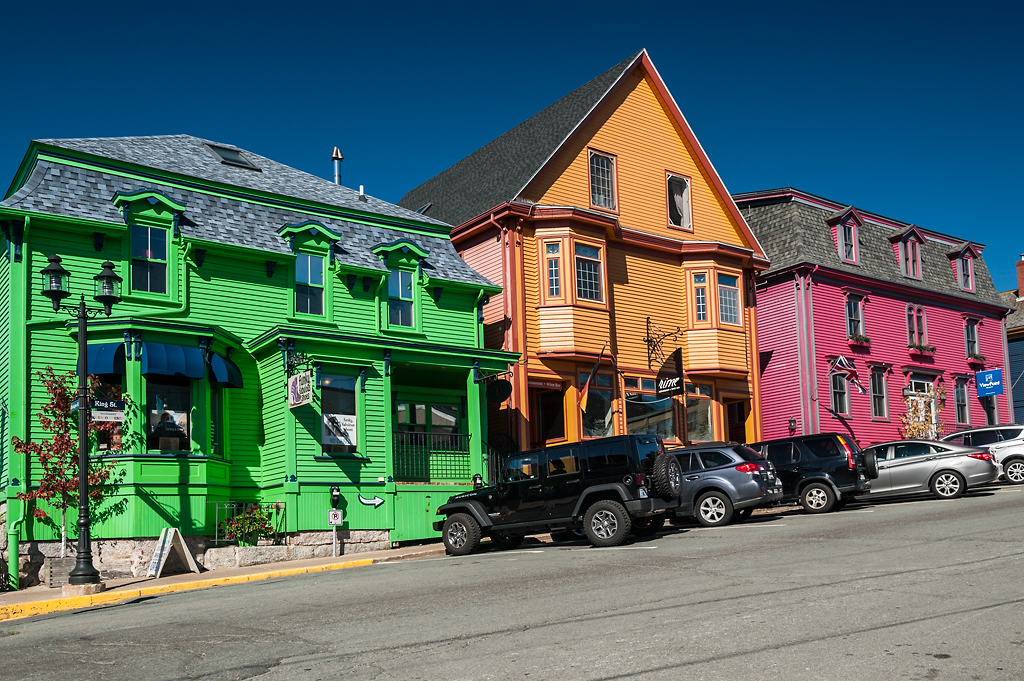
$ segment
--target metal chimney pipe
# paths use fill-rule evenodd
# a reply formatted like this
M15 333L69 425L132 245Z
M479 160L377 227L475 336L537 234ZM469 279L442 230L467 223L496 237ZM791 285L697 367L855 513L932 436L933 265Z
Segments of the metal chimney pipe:
M332 159L334 163L334 183L340 186L340 162L343 161L343 156L338 147L334 147L332 155Z

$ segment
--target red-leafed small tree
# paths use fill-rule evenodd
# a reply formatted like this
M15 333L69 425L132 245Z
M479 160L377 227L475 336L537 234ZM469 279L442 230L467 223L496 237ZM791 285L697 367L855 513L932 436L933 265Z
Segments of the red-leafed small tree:
M52 523L46 511L38 505L41 500L60 511L61 558L66 556L67 536L67 509L77 508L79 491L78 430L77 416L70 409L77 392L77 376L73 371L59 376L48 365L45 370L36 374L46 389L49 400L38 413L38 420L43 430L52 436L41 442L24 441L16 436L11 439L16 453L33 455L40 463L42 470L37 489L16 495L19 500L32 503L32 514L35 518ZM105 495L112 491L110 483L118 462L109 460L90 460L87 475L89 493L90 511L101 504ZM109 435L121 425L114 422L90 422L87 435L105 433ZM91 375L90 382L95 391L98 381ZM126 412L131 399L124 395Z

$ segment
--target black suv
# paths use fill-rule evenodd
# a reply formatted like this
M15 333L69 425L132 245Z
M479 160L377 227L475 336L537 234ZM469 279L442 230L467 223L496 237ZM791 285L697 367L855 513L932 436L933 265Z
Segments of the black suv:
M749 445L775 465L777 474L783 484L783 501L798 501L808 513L821 513L841 509L849 500L870 490L870 480L878 477L877 461L872 453L865 454L856 443L846 436L836 433L825 433L766 441Z
M627 435L556 446L515 454L505 462L496 485L453 496L436 511L447 519L433 523L434 530L441 531L448 554L466 555L477 547L482 536L487 535L499 548L515 548L526 534L554 530L582 529L593 546L614 546L624 542L631 530L636 534L656 531L664 522L664 511L679 505L682 475L678 460L667 452L659 436Z
M680 461L685 480L679 506L674 512L676 517L694 517L705 527L727 525L734 517L740 521L749 518L755 508L777 504L782 497L782 483L776 478L774 465L751 448L732 442L712 442L699 445L669 449Z

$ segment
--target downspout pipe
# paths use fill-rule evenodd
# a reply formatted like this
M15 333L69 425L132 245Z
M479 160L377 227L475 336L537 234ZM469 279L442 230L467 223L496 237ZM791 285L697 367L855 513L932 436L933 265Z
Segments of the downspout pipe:
M17 499L17 491L27 491L27 480L29 468L28 453L23 456L21 464L22 477L16 485L10 478L13 471L13 451L7 463L8 477L6 495L8 570L7 584L10 591L19 589L19 559L20 551L19 542L20 530L26 519L26 503ZM20 436L27 437L28 426L27 422L29 409L28 388L30 371L26 356L23 380L11 381L11 385L20 384L18 400L8 400L8 409L19 413L24 426ZM28 308L29 303L27 296L31 288L31 280L27 259L23 254L21 261L21 272L17 272L12 266L12 279L16 272L25 279L22 294L27 297L20 303ZM21 248L24 253L31 224L31 217L25 215L21 238ZM27 329L23 328L20 332L24 341L23 350L27 345ZM17 518L13 512L13 508L17 508Z

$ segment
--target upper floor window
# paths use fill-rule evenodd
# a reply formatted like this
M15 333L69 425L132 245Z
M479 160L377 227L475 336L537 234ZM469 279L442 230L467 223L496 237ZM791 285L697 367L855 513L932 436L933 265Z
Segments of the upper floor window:
M831 377L831 407L833 412L838 415L849 415L848 392L848 387L847 378L843 375L834 373Z
M921 279L920 264L920 243L915 239L911 238L900 243L901 259L901 270L904 276Z
M958 259L958 274L960 289L967 291L974 291L973 266L973 257L965 256Z
M616 210L615 181L615 161L614 157L590 151L589 158L591 205L595 207Z
M957 378L955 385L955 400L956 424L970 424L969 413L968 395L967 380L963 378Z
M965 343L966 353L968 357L976 356L980 356L978 337L978 321L973 319L967 319L965 326Z
M548 280L548 297L561 297L560 276L560 243L546 243L545 248L546 265Z
M925 312L923 308L918 306L908 306L907 311L907 329L908 347L915 347L922 348L927 346L927 336Z
M296 285L295 289L296 301L296 313L322 315L324 311L323 297L324 287L324 257L305 254L299 254L296 259Z
M408 271L392 269L388 279L388 293L389 325L395 326L414 327L413 273Z
M845 262L857 263L857 240L856 225L850 220L839 225L838 233L839 237L839 245L842 258Z
M846 304L846 312L847 330L848 338L858 338L864 336L863 313L863 299L859 296L849 295Z
M707 304L706 283L707 275L704 273L698 273L693 275L694 282L695 302L695 315L697 321L707 321Z
M887 389L884 371L880 370L872 370L870 378L872 413L872 417L882 419L888 418L887 407Z
M722 323L733 324L740 324L739 309L739 300L738 277L724 274L717 274L719 309L719 315Z
M667 180L668 212L669 225L692 231L692 222L690 188L690 182L688 178L668 173Z
M139 225L135 224L132 228L131 238L132 254L131 284L133 291L167 294L167 262L168 258L167 239L167 229Z
M601 266L601 250L596 247L580 243L575 243L576 295L578 299L603 302Z

